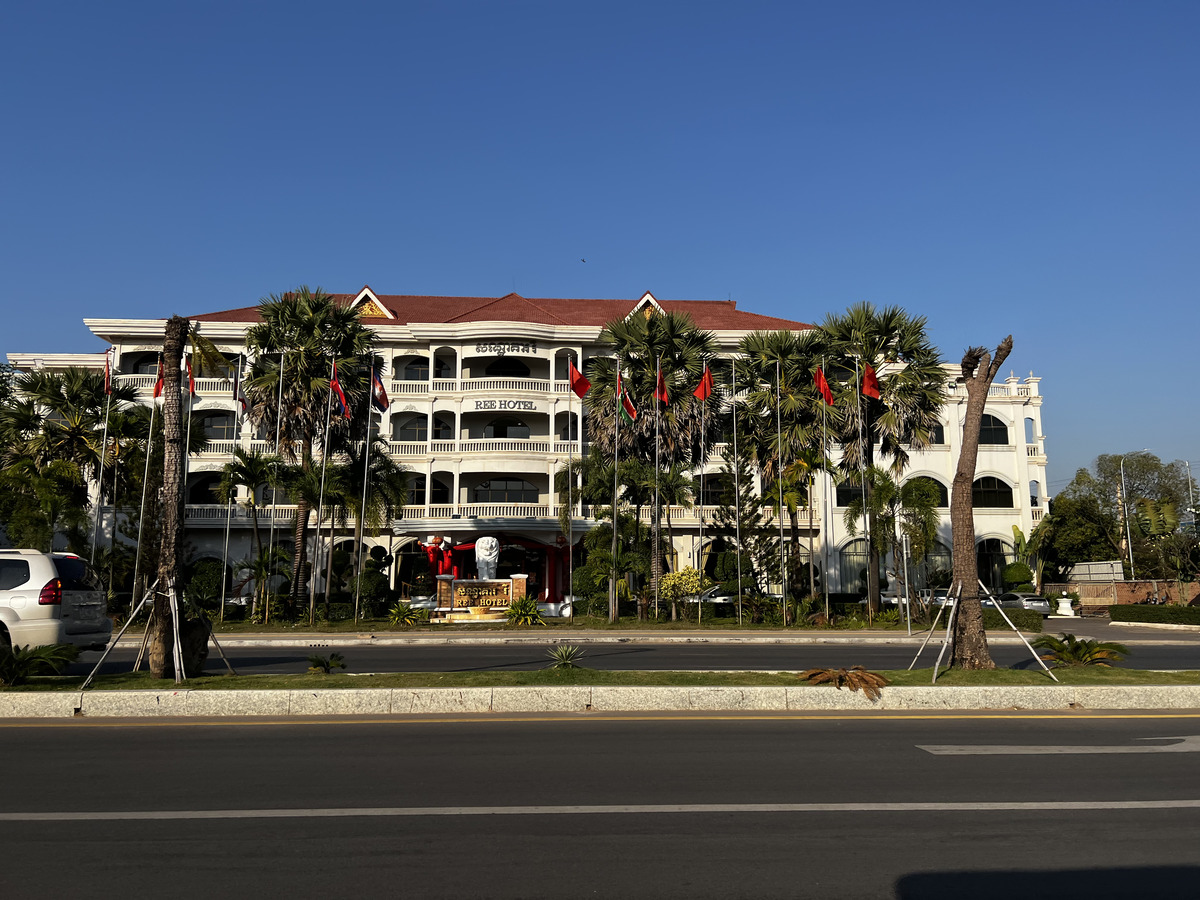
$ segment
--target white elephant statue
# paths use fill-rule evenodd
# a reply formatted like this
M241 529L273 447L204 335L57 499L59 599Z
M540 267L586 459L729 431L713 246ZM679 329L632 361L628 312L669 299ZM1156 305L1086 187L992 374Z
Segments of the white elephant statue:
M500 549L499 541L494 537L486 536L478 539L475 545L475 552L478 577L483 580L496 579L497 566Z

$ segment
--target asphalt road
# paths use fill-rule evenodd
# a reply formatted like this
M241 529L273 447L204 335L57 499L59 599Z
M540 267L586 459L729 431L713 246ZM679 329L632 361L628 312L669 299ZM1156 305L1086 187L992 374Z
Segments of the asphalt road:
M1169 751L1171 736L1200 735L1200 713L1168 716L1010 715L966 716L598 716L290 722L0 722L6 772L0 799L0 887L7 896L256 897L281 896L823 898L1195 897L1200 869L1200 769L1198 753Z
M739 644L723 643L653 644L648 642L585 644L582 663L590 668L612 670L792 670L817 667L862 665L872 670L906 668L916 653L920 643L884 643L868 640L854 643ZM310 654L340 652L353 672L426 672L526 670L546 667L549 644L413 644L386 646L340 643L335 638L316 641L316 647L289 646L251 647L231 645L224 648L239 674L277 674L305 672ZM1143 641L1132 644L1126 666L1148 669L1200 669L1200 641L1161 643ZM1029 651L1019 643L994 643L990 648L997 665L1020 668L1038 667ZM124 645L112 653L102 669L105 674L130 670L137 650ZM68 671L78 675L90 671L100 655L88 653ZM939 648L932 641L920 658L918 667L932 667ZM225 670L216 651L210 651L206 670L215 673Z

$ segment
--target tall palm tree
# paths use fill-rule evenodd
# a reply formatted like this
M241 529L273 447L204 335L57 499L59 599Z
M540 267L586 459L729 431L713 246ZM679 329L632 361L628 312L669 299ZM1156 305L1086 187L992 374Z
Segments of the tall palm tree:
M814 383L814 370L820 365L822 346L819 333L779 331L747 334L738 345L742 357L736 366L736 385L743 398L736 406L738 432L745 435L745 448L754 460L763 483L764 500L789 518L792 565L789 572L781 572L781 577L793 582L798 570L796 563L801 557L799 511L802 503L811 507L809 485L812 468L822 456L821 400ZM836 407L828 411L825 418L836 421L839 415Z
M318 467L317 447L323 443L332 364L337 361L341 386L351 406L347 417L333 417L330 428L336 444L349 438L352 416L365 414L367 379L361 364L373 345L374 333L360 322L356 312L319 289L301 288L283 295L266 297L259 305L260 322L248 329L246 345L252 355L246 392L251 421L276 444L275 451L283 460L311 471ZM297 507L292 579L288 605L294 611L305 588L306 528L311 505L306 493L296 497Z
M880 460L888 461L893 473L899 477L908 465L910 449L922 449L929 445L944 402L947 373L926 332L926 317L912 316L897 306L878 309L868 302L849 307L843 315L828 315L821 327L824 343L830 354L830 385L835 388L836 402L842 413L837 422L837 439L843 447L842 469L845 476L857 481ZM872 613L880 608L879 551L872 541L868 545L868 603ZM879 399L862 395L863 374L869 365L877 373ZM862 484L866 497L868 529L873 533L877 526L871 509L869 479Z
M592 448L611 460L616 446L613 437L620 431L619 456L649 462L663 473L673 465L703 466L702 447L714 445L719 440L721 396L718 391L702 402L693 393L705 370L715 359L717 347L714 334L697 328L688 315L675 312L660 313L647 306L644 313L609 322L601 334L601 341L613 349L614 358L594 358L588 367L593 386L589 396L590 412L587 422ZM617 422L616 382L619 367L623 386L640 412L635 422ZM660 490L657 504L652 501L651 532L653 547L661 547L663 497ZM669 398L667 405L660 405L655 396L660 367ZM654 560L651 571L652 588L661 574L661 560Z

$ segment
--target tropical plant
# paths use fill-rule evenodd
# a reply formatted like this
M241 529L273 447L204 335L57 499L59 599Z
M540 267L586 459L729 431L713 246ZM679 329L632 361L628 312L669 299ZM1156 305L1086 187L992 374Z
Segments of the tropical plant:
M245 487L248 492L244 505L251 515L252 531L256 550L260 555L263 549L259 524L257 499L259 490L264 487L277 487L280 471L280 458L274 455L238 447L233 450L233 459L223 467L218 493L223 502L227 503L236 496L238 487Z
M1129 654L1129 650L1125 645L1115 642L1099 642L1093 639L1080 639L1069 633L1061 633L1059 637L1045 634L1037 636L1031 643L1035 649L1049 651L1040 657L1047 661L1052 661L1058 666L1066 667L1098 665L1103 666L1111 666L1113 661L1119 661Z
M402 627L411 627L426 623L429 618L428 610L416 608L405 602L397 602L389 609L388 620L391 625Z
M43 675L55 675L78 657L79 649L75 645L59 644L36 646L11 646L3 641L0 645L0 687L16 686L25 683L32 677Z
M686 567L681 570L664 575L660 583L661 596L671 605L671 620L675 621L678 616L678 604L683 598L697 595L702 591L712 586L712 582L706 578L695 567Z
M695 469L704 465L703 455L719 438L721 396L715 390L703 401L693 393L716 352L715 336L697 328L686 314L666 312L648 305L632 315L607 323L599 340L612 348L613 357L594 357L589 363L589 376L592 382L587 423L592 450L611 462L615 458L638 461L651 469L651 478L634 478L625 483L624 498L638 506L650 504L652 557L650 571L652 590L662 572L662 508L670 506L655 475L676 466ZM619 409L616 387L619 373L623 390L639 414L631 422ZM664 404L657 397L659 372L669 400ZM617 620L616 595L610 596L609 621ZM609 495L609 505L617 505L620 498ZM634 493L640 485L641 497L635 502Z
M287 462L298 465L310 478L319 465L315 455L319 444L340 452L352 439L353 423L365 416L369 365L374 333L359 321L356 311L320 290L303 287L283 295L266 297L257 307L261 321L247 330L246 347L253 355L246 387L250 420L275 443L274 451ZM294 545L292 571L298 575L291 580L288 605L294 611L306 586L306 527L312 505L308 491L295 497L297 510L293 532ZM330 382L335 361L338 367L339 382L350 404L345 416L330 416ZM331 441L323 441L328 420Z
M822 326L823 339L830 356L831 371L827 373L841 415L834 423L844 453L840 465L846 477L872 469L878 461L887 461L894 476L900 477L908 466L909 452L929 445L944 402L947 376L935 347L927 337L925 317L912 316L899 307L875 308L872 304L862 303L849 307L843 315L828 315ZM879 549L869 543L867 572L868 602L871 612L878 611L880 602ZM876 373L878 397L864 395L867 366ZM867 495L868 531L875 533L868 480L863 487Z
M538 609L536 600L532 597L524 597L516 600L505 610L508 625L525 626L545 626L546 624Z
M771 504L780 517L787 515L790 526L790 546L787 571L779 573L792 594L815 592L815 578L809 566L810 583L807 590L799 584L801 553L799 519L800 509L807 507L810 536L813 530L812 481L815 473L827 467L824 450L822 422L830 434L834 433L843 413L837 408L825 408L816 387L813 374L821 364L824 336L814 331L800 333L779 331L753 333L742 338L738 348L742 356L734 366L735 386L743 399L735 405L735 424L761 475L763 504Z
M852 691L862 691L869 700L877 700L881 695L880 689L890 683L881 675L870 672L860 665L848 668L819 668L809 669L799 674L800 678L815 684L831 684L836 688L848 687Z
M548 649L547 654L551 661L549 668L557 668L570 669L579 668L578 661L585 655L581 647L570 645L557 645Z
M1013 344L1010 334L997 347L994 356L983 347L969 347L961 360L961 379L967 389L967 402L963 421L962 443L951 492L952 558L954 580L961 594L954 622L950 667L971 670L994 668L985 633L979 590L973 505L973 494L982 416L992 382L1011 351Z
M328 656L318 655L312 655L307 658L310 664L308 671L311 674L322 674L327 675L331 674L333 669L344 669L347 667L343 656L337 652L332 652Z

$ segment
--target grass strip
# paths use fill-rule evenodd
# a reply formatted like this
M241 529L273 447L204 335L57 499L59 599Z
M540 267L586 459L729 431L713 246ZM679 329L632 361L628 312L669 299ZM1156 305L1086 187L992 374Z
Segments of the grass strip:
M647 686L708 687L810 686L793 672L723 672L611 671L580 668L576 669L544 669L528 671L365 674L337 673L329 675L213 675L189 680L177 688L172 680L153 679L145 672L98 676L93 690L289 690L444 687L448 688L550 686ZM1061 684L1115 686L1200 684L1200 671L1163 672L1123 668L1075 667L1055 669ZM1055 684L1042 670L997 669L988 671L945 670L938 680L937 686L1034 686ZM73 676L38 677L25 685L0 690L17 691L77 691L84 678ZM879 672L895 686L931 686L932 668L912 670L883 670Z

